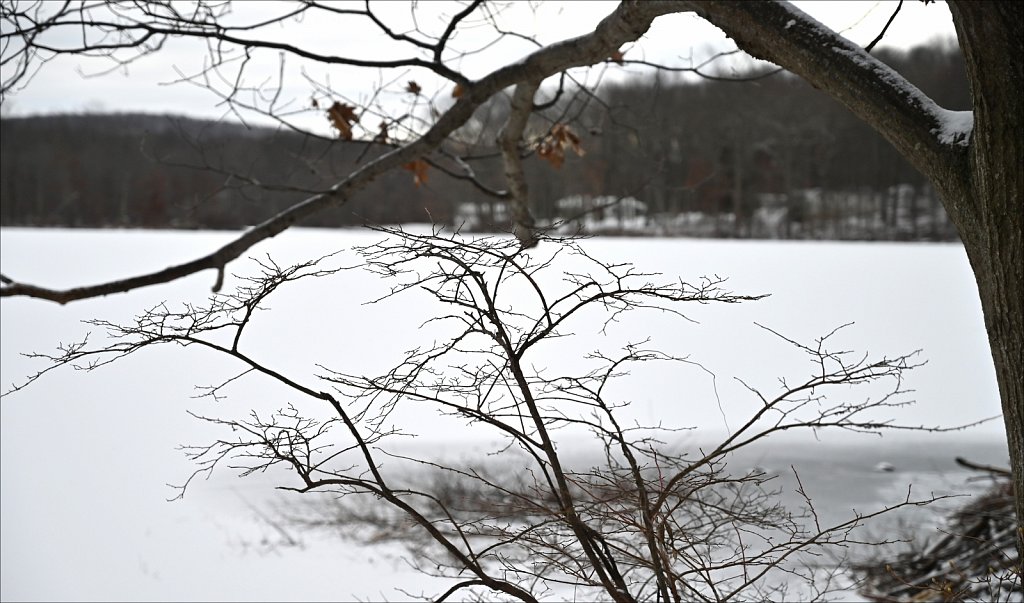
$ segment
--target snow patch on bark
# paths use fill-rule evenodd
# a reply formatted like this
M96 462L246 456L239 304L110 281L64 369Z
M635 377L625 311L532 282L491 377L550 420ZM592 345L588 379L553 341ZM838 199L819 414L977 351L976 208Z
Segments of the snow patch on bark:
M803 27L812 29L820 39L842 44L831 46L832 52L847 58L858 66L875 74L879 79L915 104L929 116L936 125L930 131L941 144L968 146L974 123L972 111L951 111L941 107L892 68L867 53L859 46L845 39L836 40L836 33L829 28L789 3L783 2L781 4L795 18L787 22L785 28L789 29L795 20L801 22Z
M940 142L944 144L967 146L974 126L974 115L972 111L953 111L944 109L936 106L939 126L930 131L937 136Z

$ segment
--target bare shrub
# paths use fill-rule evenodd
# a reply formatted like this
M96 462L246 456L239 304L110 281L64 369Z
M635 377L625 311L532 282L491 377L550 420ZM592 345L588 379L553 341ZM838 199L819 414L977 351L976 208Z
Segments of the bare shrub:
M111 338L97 346L84 342L62 348L32 380L58 366L71 365L90 370L157 344L199 346L233 357L245 365L243 372L201 392L216 399L234 380L262 375L305 397L268 415L253 411L245 418L197 417L225 428L222 439L183 449L199 464L190 481L225 465L245 475L284 467L294 476L281 490L324 494L288 518L308 527L337 529L365 543L398 541L410 547L412 563L422 571L446 578L451 586L437 597L501 595L529 602L547 596L628 601L823 598L841 586L836 561L821 555L859 542L855 529L874 515L926 500L911 500L833 525L822 525L808 495L803 512L783 509L762 470L731 473L726 466L730 453L785 430L831 428L874 433L891 426L878 415L903 403L902 374L916 365L915 354L877 358L829 350L829 335L808 346L764 330L812 360L813 372L800 381L781 379L776 392L747 388L758 408L717 445L692 451L677 446L681 427L627 422L628 401L611 394L611 385L645 362L698 366L693 360L659 351L646 340L627 344L616 354L592 351L583 370L534 364L539 348L572 340L573 329L606 329L632 312L655 311L686 321L685 307L755 301L760 297L727 292L718 277L675 281L590 257L575 240L551 240L544 253L526 249L513 238L479 238L385 230L382 242L358 249L366 269L394 282L387 298L425 291L442 311L428 322L447 336L411 351L384 375L367 376L321 366L314 382L288 377L247 352L243 335L278 287L299 279L341 277L342 268L319 268L317 260L284 268L267 259L234 292L214 295L205 306L154 307L127 324L91 321ZM403 436L423 433L408 411L442 414L462 429L493 436L494 445L470 462L454 462L440 454L409 454Z

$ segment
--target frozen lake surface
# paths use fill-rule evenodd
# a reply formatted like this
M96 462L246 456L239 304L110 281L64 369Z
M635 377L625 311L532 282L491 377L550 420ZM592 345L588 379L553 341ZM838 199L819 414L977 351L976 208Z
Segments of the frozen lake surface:
M194 386L220 382L238 367L197 350L154 349L91 373L61 370L0 401L0 569L3 600L290 600L407 599L398 589L437 594L445 587L408 569L396 547L362 548L327 534L289 534L290 544L268 519L266 505L280 476L264 475L242 480L227 471L193 484L183 501L165 502L193 468L175 447L212 440L219 432L188 417L186 410L212 414L302 401L257 379L239 384L222 403L193 399ZM781 341L754 325L755 321L800 342L809 342L848 322L835 341L843 349L890 356L920 349L925 365L906 374L916 405L890 413L899 424L952 427L999 414L999 403L974 282L963 249L957 244L766 242L615 238L584 241L584 249L601 260L634 262L641 270L692 279L713 274L729 277L728 287L739 293L771 293L769 298L737 306L685 308L692 323L649 314L614 325L606 335L586 324L573 329L586 349L606 349L651 336L659 349L698 361L707 369L643 372L623 385L638 421L697 427L686 436L703 443L736 426L756 401L733 377L769 391L780 377L804 377L811 367ZM1000 420L964 431L937 435L850 436L830 433L773 440L736 461L786 474L786 467L796 466L819 510L838 518L901 501L910 485L917 494L975 491L951 460L959 454L981 463L1007 464ZM253 326L249 349L287 374L311 379L317 362L352 372L382 373L418 342L419 326L435 310L425 303L361 305L386 290L378 278L347 270L334 277L282 290ZM234 235L220 232L102 231L3 229L0 233L0 271L11 278L49 287L89 284L163 267L205 254ZM62 307L46 302L5 298L0 305L0 373L5 389L40 367L20 353L52 351L57 343L78 340L89 330L79 322L92 317L122 322L159 302L205 301L215 276L208 272L168 285ZM250 251L284 264L379 240L381 234L358 230L293 229ZM417 419L422 435L412 447L455 457L473 454L487 439ZM576 359L553 353L540 359L554 371ZM786 500L793 500L792 483L780 478ZM241 260L229 268L238 274L252 270ZM893 464L894 472L873 471L880 461ZM355 264L351 254L337 260Z

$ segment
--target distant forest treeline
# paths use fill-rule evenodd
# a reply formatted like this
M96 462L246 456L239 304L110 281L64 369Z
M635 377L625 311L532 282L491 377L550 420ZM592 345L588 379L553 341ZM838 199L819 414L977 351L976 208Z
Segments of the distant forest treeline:
M570 156L559 170L535 156L526 161L532 205L539 222L551 223L571 216L591 231L738 237L951 240L957 236L929 184L885 140L833 101L794 76L782 73L750 81L686 81L668 74L601 88L596 98L566 94L555 108L560 117L531 121L531 130L540 135L555 121L568 121L581 138L585 156ZM89 114L3 118L0 169L0 224L7 226L151 227L232 229L262 221L273 213L341 179L357 165L386 151L382 146L316 138L285 131L165 116L133 114ZM431 169L429 181L418 187L406 170L384 175L343 207L313 218L304 225L319 226L433 221L483 229L506 220L505 208L469 184ZM960 51L951 45L938 45L905 52L875 52L946 109L969 110L970 98ZM475 149L474 174L491 188L502 189L500 160L494 156L493 139L506 109L499 101L481 109L461 135L491 146ZM468 153L468 143L454 142L450 151ZM450 160L436 155L439 166Z

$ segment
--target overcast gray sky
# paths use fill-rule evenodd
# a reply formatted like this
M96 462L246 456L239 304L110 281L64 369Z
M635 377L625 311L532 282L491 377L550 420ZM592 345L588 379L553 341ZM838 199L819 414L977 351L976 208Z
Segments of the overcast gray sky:
M226 106L208 90L186 83L172 84L179 73L195 73L209 55L203 42L178 40L168 43L162 52L100 77L84 77L110 69L110 61L83 57L61 57L44 66L27 87L8 97L2 109L5 115L25 115L56 112L105 111L172 113L211 118L226 116ZM369 102L379 84L394 81L376 100L384 104L412 102L402 91L407 80L416 79L429 94L451 86L428 73L409 70L382 73L377 70L313 65L286 56L282 94L283 103L292 100L291 108L307 111L294 117L295 123L326 130L328 126L320 113L309 109L309 99L315 88L311 82L329 83L345 100L360 105ZM672 15L659 18L645 37L626 51L626 58L639 58L683 66L724 49L734 48L721 31L692 15ZM540 42L549 43L590 31L597 22L614 8L615 2L546 2L536 6L523 2L510 5L500 16L508 29L534 35ZM410 53L372 35L372 27L356 26L349 21L293 22L262 34L346 56L377 58L394 53ZM879 33L898 2L805 1L795 3L799 8L861 45L867 44ZM956 35L945 3L925 4L914 0L905 4L880 46L907 48L938 39L952 40ZM471 77L478 77L529 52L531 46L519 40L508 39L454 65ZM275 80L280 72L277 53L260 52L246 76L247 84ZM420 2L417 23L429 31L459 7L447 2ZM399 29L410 25L410 2L377 2L375 8L388 23ZM467 49L483 46L495 36L481 28L460 33L453 43ZM239 18L248 13L267 13L281 9L262 3L242 3L238 10ZM578 73L578 77L593 83L602 69ZM601 77L622 77L622 69L617 67ZM641 73L641 67L626 67L625 73Z

